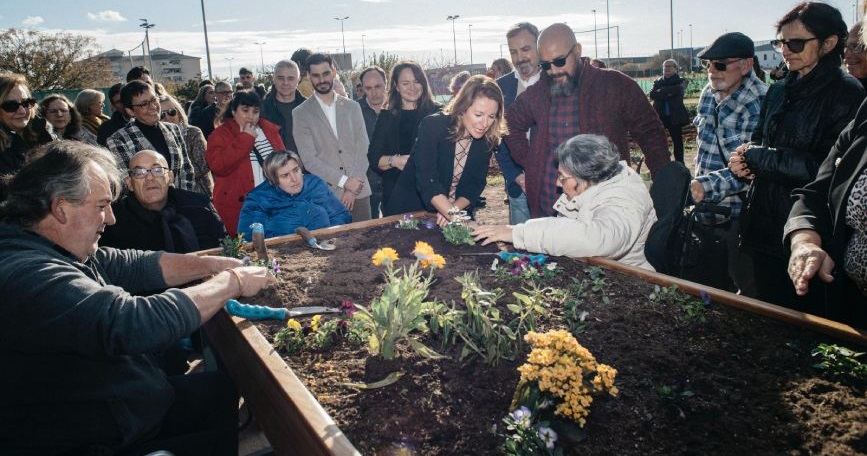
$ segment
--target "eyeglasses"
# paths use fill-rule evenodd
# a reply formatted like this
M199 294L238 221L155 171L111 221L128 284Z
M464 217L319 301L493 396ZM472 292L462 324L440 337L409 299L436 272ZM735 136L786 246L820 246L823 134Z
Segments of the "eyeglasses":
M706 60L701 60L701 65L706 69L710 69L711 65L715 70L720 71L726 71L728 66L729 65L739 61L746 60L745 58L740 58L728 61Z
M47 114L51 115L64 116L68 114L70 110L66 109L51 109L46 111Z
M215 93L218 95L232 95L233 93L233 91L229 90L227 91L216 91Z
M178 115L178 111L176 109L172 108L168 110L161 112L160 117L161 120L163 120L167 117L174 117Z
M160 177L164 175L167 171L167 169L161 166L157 165L149 169L137 167L129 171L130 176L136 179L143 179L149 174L155 177Z
M578 180L575 177L571 176L558 175L557 178L556 177L558 183L562 184L567 181L571 179L575 179Z
M867 51L867 46L866 48L861 42L854 44L847 44L845 47L846 50L853 53L862 53L866 51Z
M137 108L144 109L148 107L159 107L159 100L155 97L151 99L140 103L129 105L133 108Z
M564 66L569 56L573 51L578 44L572 46L568 52L564 56L556 58L549 62L547 61L540 61L538 65L543 71L548 71L552 66L559 68Z
M21 106L28 110L34 107L38 103L34 98L28 98L20 101L10 100L5 101L0 104L0 109L8 113L13 113L17 111Z
M815 37L806 39L800 38L795 38L787 40L783 40L779 39L771 40L770 45L778 52L783 52L783 45L785 45L791 52L795 53L799 53L803 51L807 42L814 40L818 40L818 37Z

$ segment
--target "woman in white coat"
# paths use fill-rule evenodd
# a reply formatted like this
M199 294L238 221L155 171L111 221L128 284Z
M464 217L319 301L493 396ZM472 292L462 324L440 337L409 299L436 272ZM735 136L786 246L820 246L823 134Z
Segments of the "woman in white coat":
M646 186L641 177L619 159L617 148L603 136L585 134L573 137L557 149L559 162L557 184L564 191L554 205L559 216L533 219L519 225L479 225L474 228L475 239L485 245L499 241L513 243L516 248L533 252L540 252L555 256L580 257L601 256L646 269L654 270L644 256L644 246L651 227L656 220L653 204Z

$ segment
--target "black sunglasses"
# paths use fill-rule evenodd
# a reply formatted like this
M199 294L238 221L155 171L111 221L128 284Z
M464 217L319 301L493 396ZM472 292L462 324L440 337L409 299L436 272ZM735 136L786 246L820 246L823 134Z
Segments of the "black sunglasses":
M715 70L720 71L726 71L728 65L740 61L745 60L745 58L739 58L734 60L729 61L707 60L701 60L701 64L705 69L709 69L712 65Z
M13 113L17 111L22 106L26 109L30 109L34 107L38 102L33 98L28 98L20 101L8 100L0 104L0 109L8 113Z
M771 40L770 45L778 52L782 52L784 44L792 53L798 53L803 51L807 42L814 40L818 40L818 37L814 37L806 39L800 38L795 38L787 40L783 40L779 39Z
M163 120L168 116L175 117L178 113L177 109L172 108L166 111L162 111L160 114L160 119Z
M563 67L566 63L567 59L574 49L576 45L573 45L570 49L564 56L554 59L550 62L546 61L540 61L538 65L543 71L547 71L553 66L558 68Z

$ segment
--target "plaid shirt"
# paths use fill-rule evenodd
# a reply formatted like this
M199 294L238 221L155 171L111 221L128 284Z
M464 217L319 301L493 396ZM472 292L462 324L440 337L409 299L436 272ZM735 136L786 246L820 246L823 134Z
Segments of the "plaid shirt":
M165 139L170 152L168 164L175 177L174 186L185 190L194 191L196 183L194 172L180 128L174 124L163 122L157 122ZM135 153L144 150L156 150L137 125L133 119L124 127L117 131L107 139L107 146L118 158L124 169L128 169L129 161Z
M721 100L713 93L709 83L702 91L693 124L696 125L698 149L695 162L696 180L702 184L705 192L704 201L731 208L731 219L736 219L741 212L743 203L739 194L747 189L748 183L738 179L726 166L732 152L740 145L749 142L751 136L758 123L761 106L768 88L751 72L750 77L743 80L742 86L729 96ZM699 218L704 224L720 224L729 221L724 216L700 213ZM725 154L725 160L720 156Z
M548 144L549 154L545 157L544 178L540 191L540 206L545 216L555 216L557 213L553 206L559 197L560 189L555 183L558 175L558 162L556 150L560 145L581 132L579 128L579 106L577 92L571 96L565 97L552 97L550 103L548 126L549 135Z

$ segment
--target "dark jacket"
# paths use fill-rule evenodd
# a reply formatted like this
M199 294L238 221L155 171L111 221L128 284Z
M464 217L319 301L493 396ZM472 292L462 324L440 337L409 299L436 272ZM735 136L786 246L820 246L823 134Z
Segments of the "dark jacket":
M102 248L84 262L45 238L12 224L0 223L0 295L0 312L10 317L0 320L0 363L3 367L0 386L5 393L0 401L0 454L113 454L134 443L155 436L165 415L174 401L174 390L149 354L163 350L194 331L200 324L199 313L193 301L177 288L146 297L133 294L166 287L159 263L160 253Z
M216 103L214 103L202 109L198 116L196 116L195 120L191 119L189 121L190 124L199 128L202 132L206 140L209 139L210 134L215 130L214 121L218 112L218 107Z
M417 140L407 163L396 184L394 191L383 212L384 216L423 210L433 211L432 198L439 194L448 196L454 173L455 142L451 137L452 116L440 113L425 117L420 124ZM464 170L456 190L456 198L463 197L470 201L467 211L471 213L485 187L488 167L493 147L483 138L472 141Z
M669 127L674 127L686 125L689 121L689 116L683 100L685 87L688 82L680 77L677 73L668 78L661 77L655 80L649 95L653 102L653 106L664 126Z
M816 177L819 166L827 156L841 132L852 119L864 97L864 90L855 78L843 72L833 59L824 59L807 76L797 79L797 72L790 72L785 79L770 87L763 104L758 124L751 139L751 146L745 153L747 167L756 176L751 185L741 217L742 243L756 252L786 259L787 253L779 240L792 206L790 195L795 188L803 187Z
M113 225L107 226L99 244L123 249L160 250L175 253L188 253L220 246L220 242L227 234L224 226L209 198L198 193L169 187L166 207L159 211L154 211L144 208L133 194L128 194L111 205L117 222Z
M638 84L629 77L618 71L593 67L587 58L581 58L578 90L579 114L578 133L604 135L616 146L622 159L630 164L629 137L633 138L641 148L652 177L665 164L671 161L664 128ZM550 192L555 197L549 201L542 201L541 195L543 186L555 187L554 178L546 174L551 160L556 158L549 147L549 122L550 94L547 74L543 73L539 81L519 96L506 112L509 134L505 139L516 163L525 169L528 204L533 218L552 214L557 192ZM535 128L531 140L527 140L527 133L531 128Z
M13 132L4 126L0 126L6 134L9 139L9 143L6 148L0 150L0 176L5 175L11 175L16 174L23 167L25 155L28 149L28 145L21 134Z
M278 102L276 99L276 89L272 88L263 100L262 117L280 127L280 135L286 150L298 152L293 136L292 116L286 117L282 114L278 107ZM296 90L294 101L290 103L293 109L298 106L307 99Z
M392 168L382 171L379 167L379 161L383 156L399 154L404 155L408 154L412 149L400 150L400 125L402 110L395 114L390 109L382 109L377 119L376 124L367 155L369 163L369 168L381 176L382 184L382 205L386 205L393 191L401 172L398 168ZM434 104L430 109L424 112L418 112L418 122L413 130L412 139L417 138L420 123L426 116L440 111L442 107L438 104Z
M504 178L507 192L510 197L519 197L523 192L515 180L524 170L515 162L505 141L499 145L495 155L497 161ZM509 108L517 96L518 82L515 71L509 73L498 78L496 82L503 92L504 104L504 110Z
M252 238L250 225L257 222L263 224L266 238L293 234L298 227L305 227L312 230L350 223L351 214L327 186L323 180L312 174L304 174L304 182L301 192L296 195L291 195L267 181L259 185L247 195L239 217L238 232L244 235L250 241Z
M99 128L97 134L97 143L103 147L107 147L107 139L117 131L126 126L129 121L120 111L115 111L112 115L110 119L102 123Z
M784 230L784 242L788 246L788 237L794 231L801 229L810 229L819 233L822 238L822 247L835 262L834 280L830 285L830 293L823 309L818 309L812 313L848 323L860 328L867 328L867 299L847 276L844 269L844 260L847 246L853 233L846 221L846 208L853 186L867 167L867 100L859 108L854 120L842 133L819 169L815 179L804 187L792 192L794 203ZM814 279L809 287L825 286Z

